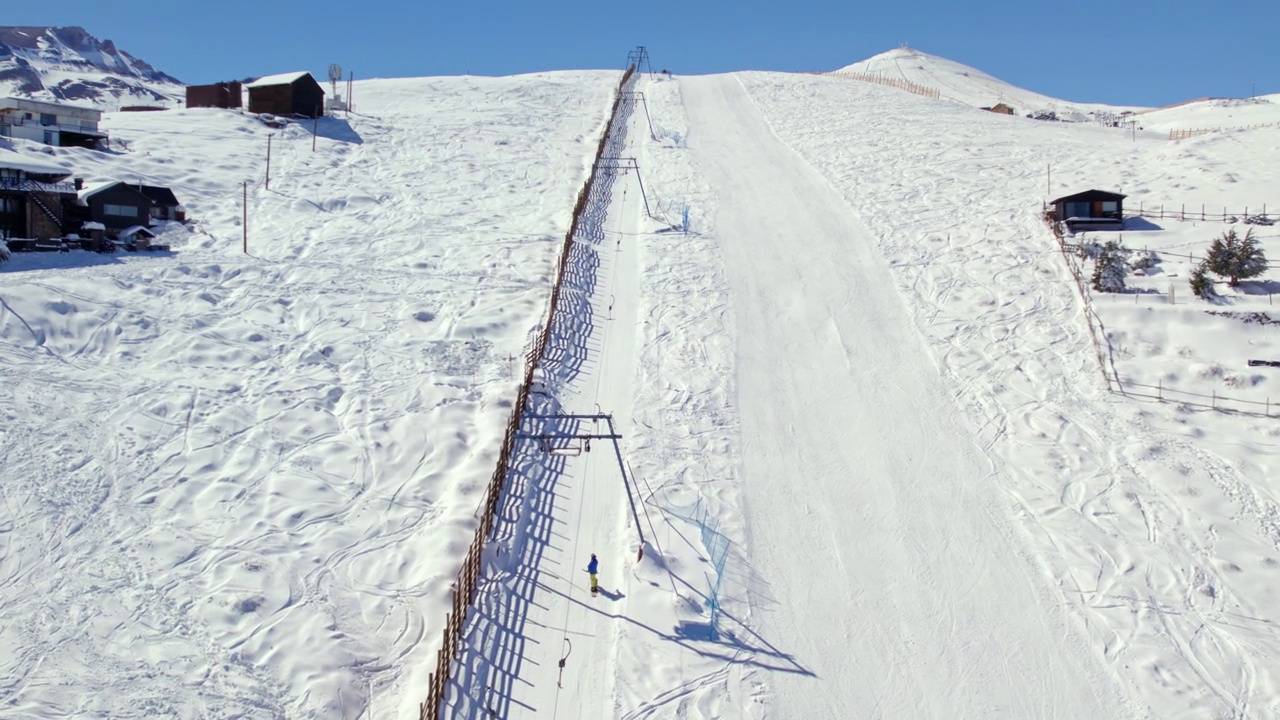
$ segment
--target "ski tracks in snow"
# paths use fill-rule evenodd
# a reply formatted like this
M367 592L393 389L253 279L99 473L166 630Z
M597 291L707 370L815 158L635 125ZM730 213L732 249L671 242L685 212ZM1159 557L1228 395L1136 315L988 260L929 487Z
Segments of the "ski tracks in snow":
M0 458L5 474L0 603L8 620L0 630L0 690L8 708L31 718L97 714L114 717L401 717L420 700L431 644L448 603L449 559L462 557L509 408L512 364L542 306L556 235L564 232L600 104L607 102L611 73L535 78L377 81L365 100L366 117L322 120L319 152L311 153L310 126L289 125L274 136L271 191L256 185L250 191L249 257L240 253L240 182L247 168L259 168L268 129L236 113L193 110L146 119L121 118L112 135L136 136L134 161L174 186L206 230L169 256L124 255L109 263L45 270L6 263L4 298L13 311L0 311L0 360L23 371L0 382L7 418ZM173 146L186 152L183 162L165 165L145 158L174 155Z
M1189 417L1172 406L1142 406L1105 393L1075 289L1051 236L1029 205L1044 190L1040 168L1074 167L1080 182L1097 183L1114 174L1129 189L1147 150L1106 137L1115 147L1105 151L1039 125L996 124L987 115L906 96L892 98L892 112L871 112L890 90L819 79L777 80L755 73L743 77L779 134L833 181L873 229L920 329L978 432L979 442L1001 463L1012 514L1021 518L1039 563L1057 580L1064 602L1133 701L1161 717L1198 717L1210 713L1240 717L1280 713L1280 681L1265 658L1280 656L1274 587L1277 507L1222 459L1203 448L1203 426L1227 442L1238 442L1218 417ZM1008 143L1015 131L1028 135Z

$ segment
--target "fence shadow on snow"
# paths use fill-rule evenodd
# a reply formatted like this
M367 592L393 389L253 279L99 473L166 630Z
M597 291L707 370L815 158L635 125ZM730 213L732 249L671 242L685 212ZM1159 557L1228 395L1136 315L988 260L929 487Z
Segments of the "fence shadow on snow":
M480 522L454 586L452 610L447 615L435 671L429 676L427 698L420 706L420 720L436 719L447 705L453 717L482 718L505 717L511 706L529 642L528 611L542 575L555 569L544 567L543 555L558 539L555 516L557 491L563 488L566 460L523 435L577 434L577 420L525 417L554 415L560 409L554 394L579 375L587 361L593 320L590 301L600 260L595 248L603 238L603 223L611 197L611 172L598 172L594 167L578 196L558 262L546 321L526 358L525 373L480 514ZM634 67L626 69L615 93L610 119L595 155L597 165L606 152L621 147L632 102L623 92L634 76ZM498 571L493 578L480 585L483 565Z

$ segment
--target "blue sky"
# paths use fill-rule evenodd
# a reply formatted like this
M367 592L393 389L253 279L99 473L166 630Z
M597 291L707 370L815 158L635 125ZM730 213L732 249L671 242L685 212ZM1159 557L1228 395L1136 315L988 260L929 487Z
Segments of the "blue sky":
M6 3L0 25L77 25L191 84L307 69L324 79L330 62L339 64L360 78L467 74L503 75L547 70L621 67L634 46L647 45L655 69L693 75L747 69L793 71L837 69L902 44L966 64L1024 88L1071 101L1155 106L1202 96L1240 97L1280 91L1280 1L1240 0L1218 10L1207 4L1188 5L1186 12L1170 2L1085 0L1075 4L1001 0L974 4L930 0L863 4L825 0L707 2L663 0L610 4L572 0L547 3L385 0L371 3L282 0L229 0L195 3L152 0L60 0L54 3Z

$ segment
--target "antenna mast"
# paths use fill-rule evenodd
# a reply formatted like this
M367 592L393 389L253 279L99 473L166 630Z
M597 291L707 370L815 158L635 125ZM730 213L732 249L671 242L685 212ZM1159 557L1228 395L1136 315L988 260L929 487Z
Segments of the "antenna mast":
M330 112L337 111L346 111L348 108L337 88L337 83L343 78L343 68L339 65L335 64L331 64L328 69L328 76L331 86L331 93L329 98L326 102L326 111Z

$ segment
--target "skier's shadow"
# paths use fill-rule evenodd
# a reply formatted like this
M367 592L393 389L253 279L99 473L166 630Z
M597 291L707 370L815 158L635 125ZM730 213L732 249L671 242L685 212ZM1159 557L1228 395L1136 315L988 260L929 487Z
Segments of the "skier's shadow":
M618 601L626 596L620 592L612 592L600 587L598 590L598 594L612 601Z

